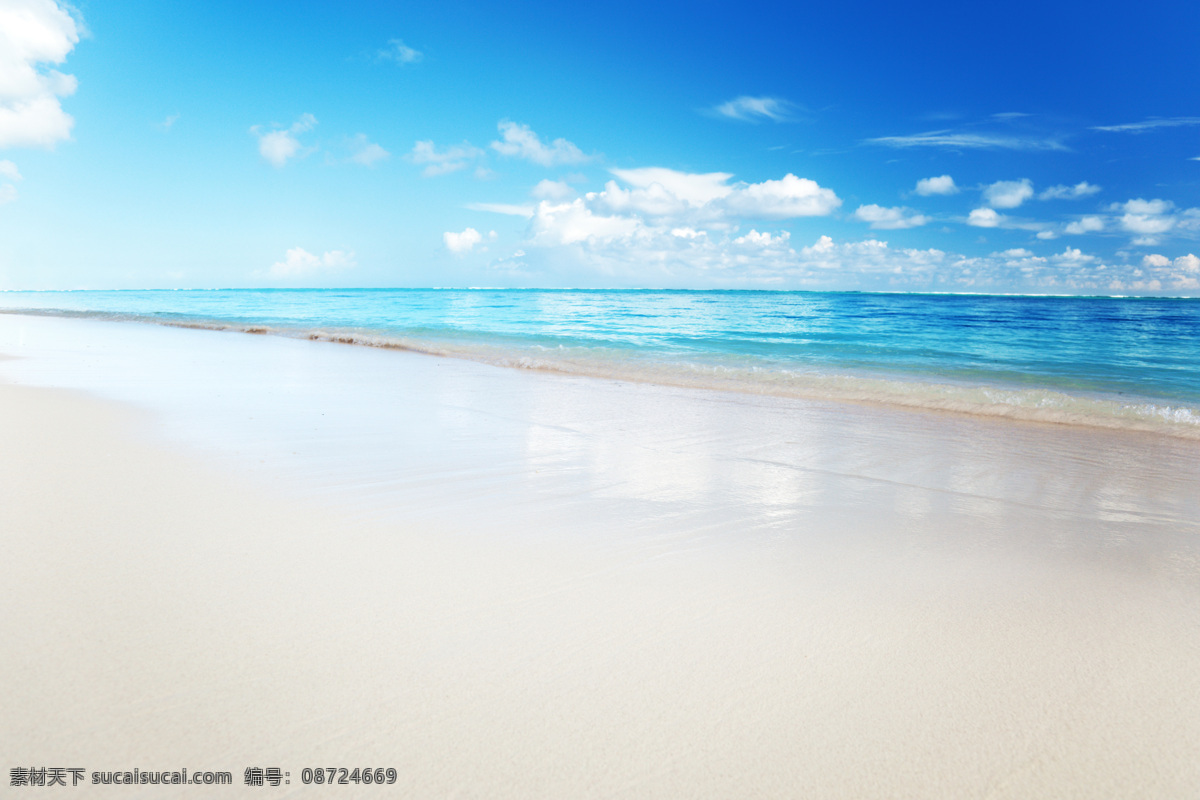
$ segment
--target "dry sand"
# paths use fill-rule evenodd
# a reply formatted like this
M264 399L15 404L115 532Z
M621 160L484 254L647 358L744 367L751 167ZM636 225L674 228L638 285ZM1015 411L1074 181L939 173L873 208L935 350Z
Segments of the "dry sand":
M190 373L215 393L200 407L145 410L71 390L0 384L0 638L0 767L56 766L103 770L229 770L236 788L181 787L178 796L566 797L1061 798L1200 797L1200 522L1194 515L1195 444L857 409L851 411L532 375L400 354L143 326L118 329L91 322L89 346L143 365L149 357L125 340L200 343ZM275 420L238 420L218 402L258 357L286 367L287 400L267 392L266 408L289 402L321 414L322 358L350 383L357 358L364 387L382 382L379 364L397 365L407 410L436 413L416 421L303 422L306 439ZM396 767L397 786L302 787L301 769L314 766ZM84 362L40 374L28 338L0 337L0 349L25 358L0 364L0 375L42 384L87 371ZM403 438L404 460L378 485L364 485L351 462L386 472L379 438ZM292 784L275 790L241 787L249 766L284 768ZM154 394L108 361L95 391ZM161 786L74 789L85 796L169 797ZM23 336L79 332L70 321L34 320ZM218 428L246 447L204 449ZM283 437L297 445L295 460L268 456ZM375 426L374 445L353 437Z

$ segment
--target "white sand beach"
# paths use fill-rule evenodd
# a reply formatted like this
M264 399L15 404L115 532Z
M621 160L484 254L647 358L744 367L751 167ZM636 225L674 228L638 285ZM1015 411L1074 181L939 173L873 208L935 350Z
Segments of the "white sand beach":
M1167 437L564 377L363 347L138 324L0 314L0 530L6 573L0 584L0 748L5 766L233 772L235 788L175 787L178 796L505 797L1103 798L1200 797L1200 446ZM328 766L396 768L396 786L304 787L301 769ZM245 768L282 767L292 782L276 789L242 787ZM86 796L165 797L163 787L88 786Z

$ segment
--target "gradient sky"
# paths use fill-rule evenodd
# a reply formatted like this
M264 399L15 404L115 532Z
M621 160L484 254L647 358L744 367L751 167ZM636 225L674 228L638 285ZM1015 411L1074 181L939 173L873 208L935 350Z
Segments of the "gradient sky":
M518 286L802 288L1200 295L1200 5L1176 2L836 3L537 3L85 2L73 8L50 0L0 0L0 289L291 286Z

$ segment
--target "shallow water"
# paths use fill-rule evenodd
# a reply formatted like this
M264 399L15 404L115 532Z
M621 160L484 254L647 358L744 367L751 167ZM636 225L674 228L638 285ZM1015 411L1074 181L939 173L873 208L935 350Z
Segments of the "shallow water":
M1037 297L731 291L414 290L224 290L218 291L0 292L0 309L268 333L460 357L496 365L673 385L802 398L855 401L1031 420L1148 431L1200 439L1200 299Z

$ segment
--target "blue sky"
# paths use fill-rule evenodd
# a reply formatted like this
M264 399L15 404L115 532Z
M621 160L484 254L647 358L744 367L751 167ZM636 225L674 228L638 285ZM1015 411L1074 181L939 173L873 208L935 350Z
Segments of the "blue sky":
M1200 6L1179 3L831 4L550 4L84 3L71 7L48 0L0 0L0 288L316 286L628 286L1200 294L1200 47Z

